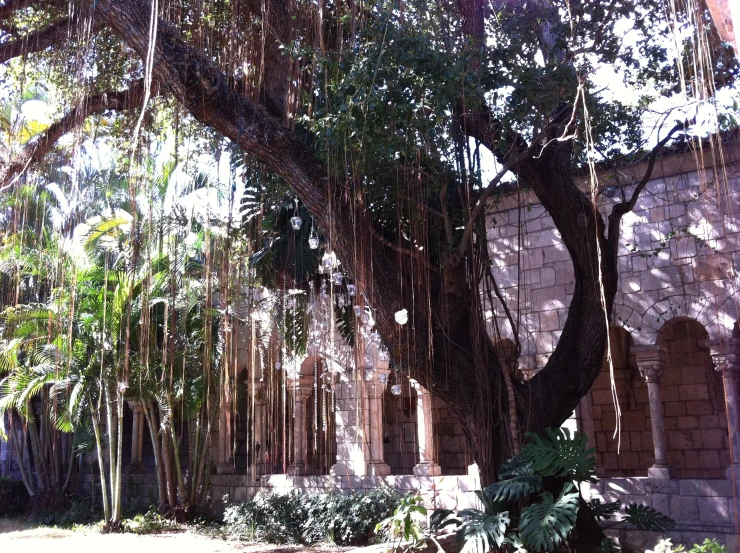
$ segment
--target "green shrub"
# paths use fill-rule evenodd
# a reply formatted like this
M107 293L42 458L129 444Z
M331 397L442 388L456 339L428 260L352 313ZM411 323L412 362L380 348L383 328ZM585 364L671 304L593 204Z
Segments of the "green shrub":
M5 516L16 515L26 510L29 503L29 496L22 481L5 477L0 477L0 516Z
M382 489L350 494L320 494L304 495L294 491L287 494L259 495L252 501L227 507L224 514L224 522L227 534L240 539L282 544L289 543L312 544L322 542L331 542L341 545L364 543L371 539L375 525L392 513L398 501L392 495Z
M70 528L77 525L88 525L100 521L103 517L102 512L97 511L90 506L89 500L75 497L70 498L69 507L61 510L52 508L42 509L34 512L30 517L30 521L36 524L44 526L55 526L65 528Z
M728 551L727 547L718 542L716 539L712 539L706 538L702 544L696 544L690 549L688 553L727 553Z
M139 534L146 534L155 533L164 530L170 530L178 527L176 521L169 519L157 512L156 508L151 508L143 514L137 514L131 518L124 520L123 525L124 531Z

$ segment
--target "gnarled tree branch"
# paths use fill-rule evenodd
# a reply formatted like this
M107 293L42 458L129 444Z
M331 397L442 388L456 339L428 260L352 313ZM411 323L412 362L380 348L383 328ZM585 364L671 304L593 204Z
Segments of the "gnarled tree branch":
M616 204L608 218L608 238L610 243L612 255L616 255L618 247L619 235L619 227L622 217L633 209L638 199L640 194L651 178L655 163L659 154L675 133L685 128L688 123L677 123L668 133L653 149L650 154L648 160L648 165L642 179L637 185L629 200Z
M39 162L52 148L59 138L78 127L88 116L110 110L127 110L135 108L142 103L144 95L144 84L142 79L132 83L128 90L106 92L87 97L80 104L69 111L60 119L54 123L43 133L26 144L21 153L0 164L0 191L5 191L14 185L25 170L33 163ZM155 87L152 91L152 96L159 94Z
M44 28L38 31L33 32L5 44L0 45L0 63L4 63L18 56L31 54L43 51L52 46L75 37L76 35L76 24L72 21L68 19L63 19ZM93 24L92 33L95 34L100 30L101 26Z

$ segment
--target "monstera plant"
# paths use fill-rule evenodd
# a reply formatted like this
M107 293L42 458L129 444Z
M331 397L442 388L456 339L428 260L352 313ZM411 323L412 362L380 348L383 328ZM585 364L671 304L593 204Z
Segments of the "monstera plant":
M470 508L457 512L440 508L431 515L431 530L436 531L448 526L454 526L461 553L485 553L492 550L504 550L519 553L550 552L557 549L568 550L568 543L575 526L579 508L583 508L577 486L584 482L597 482L594 449L587 448L587 437L577 432L572 434L566 429L546 429L546 436L529 435L529 443L523 446L521 453L502 464L499 481L475 493L483 509ZM673 520L646 505L632 504L626 506L622 520L641 530L664 531L672 529L676 524ZM599 521L606 521L614 517L622 506L620 502L603 503L595 499L585 504ZM604 538L601 545L603 551L622 551L611 538Z

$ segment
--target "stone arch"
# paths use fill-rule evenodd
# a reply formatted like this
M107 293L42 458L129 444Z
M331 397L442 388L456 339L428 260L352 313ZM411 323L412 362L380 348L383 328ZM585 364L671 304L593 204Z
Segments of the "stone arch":
M709 348L709 332L698 320L680 315L668 321L659 330L657 343L666 353L666 362L660 382L668 460L680 478L723 478L730 459L723 386L721 376L714 370Z
M384 460L390 466L392 475L412 474L414 466L419 462L417 417L416 410L417 394L406 375L398 374L395 381L392 376L384 393L383 410L383 444ZM401 388L401 395L392 394L392 386L398 384Z
M300 429L294 426L292 440L293 444L297 441L295 433L300 430L304 433L302 444L305 449L304 454L306 474L324 475L329 473L336 460L336 428L334 412L329 393L325 386L325 379L321 377L324 372L326 363L320 355L310 355L301 361L298 372L298 378L288 383L288 387L296 387L303 390L302 394L294 389L294 411L296 401L300 400L304 402L302 412L304 419Z
M632 335L624 327L612 326L610 330L610 339L615 382L619 407L621 411L621 431L619 444L614 434L616 423L616 411L612 397L609 364L605 357L602 369L591 390L593 428L598 466L601 474L606 477L647 476L647 470L654 462L654 453L649 412L649 402L646 384L640 376L633 351L634 341Z
M650 293L637 293L622 297L620 302L615 302L614 312L617 319L624 322L633 334L636 342L645 345L657 343L660 330L667 322L679 318L693 319L703 326L710 341L717 341L730 335L740 307L740 303L735 296L733 286L726 286L727 281L716 280L701 283L695 294L678 293L655 300Z

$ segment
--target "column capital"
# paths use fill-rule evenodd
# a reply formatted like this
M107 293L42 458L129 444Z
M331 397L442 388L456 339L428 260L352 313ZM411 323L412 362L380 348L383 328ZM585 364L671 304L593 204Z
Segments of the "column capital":
M653 345L651 346L638 346L632 347L636 357L636 362L641 375L646 382L651 383L659 383L666 361L666 352L661 347Z
M369 398L381 398L386 388L390 371L389 369L377 368L366 368L364 371L363 377L366 384L367 393Z
M735 353L727 353L723 354L712 354L712 360L716 371L720 372L724 375L727 374L740 375L740 356Z
M295 401L304 402L308 400L313 390L313 386L303 384L292 386L292 389Z
M417 395L424 394L430 394L430 391L426 388L421 385L418 381L412 378L409 379L410 384L417 393Z
M266 380L255 380L253 383L249 381L249 383L253 389L254 397L256 401L262 402L266 400L265 396L267 391L268 384Z

